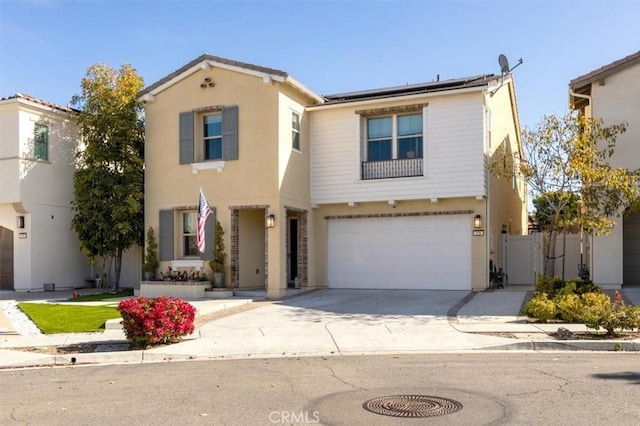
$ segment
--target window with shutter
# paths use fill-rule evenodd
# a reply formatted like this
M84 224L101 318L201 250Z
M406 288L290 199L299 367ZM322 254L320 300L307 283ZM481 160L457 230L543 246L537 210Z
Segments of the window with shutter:
M34 129L34 158L40 160L48 161L48 126L40 124L35 124Z
M187 112L179 113L179 164L189 164L194 162L194 113L191 111Z
M174 213L172 209L160 210L159 215L159 236L158 240L159 246L159 260L166 261L174 260Z
M238 106L223 107L214 106L199 108L194 111L179 113L179 164L191 164L209 161L232 160L238 160ZM194 119L199 123L196 127L198 133L194 135ZM195 140L202 141L195 144Z

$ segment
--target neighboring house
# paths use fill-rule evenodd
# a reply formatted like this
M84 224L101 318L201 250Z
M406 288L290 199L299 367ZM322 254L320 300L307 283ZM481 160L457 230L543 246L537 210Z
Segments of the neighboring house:
M195 246L197 204L200 187L224 228L228 255L226 283L240 289L267 288L269 298L282 298L287 287L317 288L460 289L486 289L490 257L499 262L500 233L522 234L527 229L526 188L522 182L491 178L485 166L498 150L521 152L514 87L511 76L485 76L321 97L282 71L204 54L143 90L139 98L146 103L145 182L145 225L153 227L158 235L161 267L207 269L206 262L211 256L214 220L207 222L205 254L200 255Z
M626 168L630 170L640 169L640 79L640 51L574 79L569 84L570 104L572 109L580 111L589 116L602 119L605 125L610 125L628 122L627 131L618 137L615 152L610 159L612 166ZM592 238L591 273L594 282L605 286L640 285L640 214L636 213L620 218L615 218L616 223L609 236Z
M86 286L85 279L91 277L94 271L80 250L80 242L71 227L73 212L70 204L73 198L73 176L75 168L75 155L80 146L76 121L77 111L67 107L54 104L21 93L0 99L0 216L0 288L4 290L29 291L40 291L50 289L75 288ZM127 283L132 286L139 281L141 260L139 255L137 261L130 261L123 274Z
M314 235L317 257L315 262L317 284L337 288L383 288L481 290L486 288L490 259L501 266L500 233L523 234L527 231L526 187L523 180L496 179L487 172L487 161L499 158L495 153L504 151L517 157L522 153L513 81L510 76L483 75L473 77L327 96L323 104L306 108L311 114L311 202L315 209Z

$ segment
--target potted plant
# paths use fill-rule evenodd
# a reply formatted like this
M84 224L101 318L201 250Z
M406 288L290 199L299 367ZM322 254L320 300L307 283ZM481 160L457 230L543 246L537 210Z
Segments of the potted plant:
M220 288L224 287L224 265L226 258L224 239L224 231L220 222L216 221L214 240L213 256L209 263L209 265L213 273L213 288Z
M146 246L145 261L143 269L144 269L147 280L155 278L156 271L159 266L158 254L157 253L158 245L153 228L149 227L147 232L146 239Z

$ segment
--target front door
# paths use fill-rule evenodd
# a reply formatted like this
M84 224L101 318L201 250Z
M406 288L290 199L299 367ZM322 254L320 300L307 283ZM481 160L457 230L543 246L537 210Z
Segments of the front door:
M288 268L287 279L289 287L295 287L295 280L298 275L298 218L290 218L288 222L289 231L288 234Z
M640 214L631 214L623 219L623 285L640 285Z
M5 290L14 290L13 258L14 254L13 239L13 231L4 227L0 227L0 289Z

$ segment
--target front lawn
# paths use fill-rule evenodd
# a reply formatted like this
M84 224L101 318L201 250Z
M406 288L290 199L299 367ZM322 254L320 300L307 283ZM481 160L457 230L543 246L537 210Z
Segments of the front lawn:
M79 306L55 304L33 303L19 303L18 306L40 329L45 334L65 333L94 332L103 331L105 322L110 319L120 318L120 314L116 307L94 306Z

